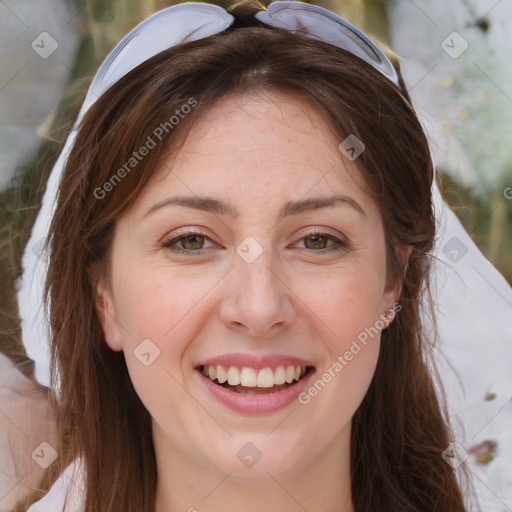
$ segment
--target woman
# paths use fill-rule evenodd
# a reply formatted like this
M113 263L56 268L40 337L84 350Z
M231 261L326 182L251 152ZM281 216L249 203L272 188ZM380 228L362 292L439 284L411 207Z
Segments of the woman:
M451 440L425 357L429 342L420 323L420 301L428 291L429 257L435 234L431 189L434 173L427 142L401 79L385 56L362 34L327 11L288 2L275 2L265 11L244 4L227 13L211 5L180 5L147 20L117 47L94 79L59 187L58 199L50 230L51 253L46 288L52 332L53 368L60 444L40 488L47 489L72 462L80 460L83 474L81 502L85 511L257 510L274 508L283 511L463 511L465 505L452 468L441 456ZM179 27L194 40L172 45L162 39ZM44 498L29 511L43 510Z

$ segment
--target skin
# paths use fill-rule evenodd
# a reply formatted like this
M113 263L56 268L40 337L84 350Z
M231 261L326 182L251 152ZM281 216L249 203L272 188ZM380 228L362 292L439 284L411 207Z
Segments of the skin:
M364 191L364 182L356 161L345 160L338 148L340 141L333 135L320 115L309 103L286 92L223 98L199 117L181 151L159 167L130 210L118 220L113 241L111 281L98 283L97 302L106 342L113 351L123 350L134 387L153 418L153 433L158 472L156 511L223 512L250 510L352 512L349 463L351 419L371 383L380 348L380 331L306 406L297 402L275 413L253 416L236 413L217 401L203 385L194 366L199 360L235 352L257 355L282 353L312 361L320 377L367 327L373 326L396 300L396 294L385 285L385 242L382 218L372 197ZM234 204L240 215L232 217L175 205L162 207L146 215L150 208L169 196L182 195L206 195ZM339 204L277 220L277 212L286 201L329 196L335 193L345 194L358 203L364 214L349 206ZM189 249L190 255L175 254L161 243L198 226L207 232L207 238L178 241L173 247ZM247 263L235 250L248 235L254 238L264 250L253 263ZM161 353L148 367L133 354L143 339L150 339ZM263 456L249 469L237 457L237 452L250 441ZM326 251L337 243L323 238L308 238L314 228L349 244L349 249Z
M31 378L27 378L4 354L0 354L0 401L1 405L0 422L0 439L4 440L0 454L0 510L5 511L14 509L16 503L31 493L33 489L37 487L45 470L42 466L55 455L49 450L41 449L41 443L46 442L53 447L57 447L57 434L55 419L49 406L48 393ZM40 463L35 463L32 454L36 448L35 457Z

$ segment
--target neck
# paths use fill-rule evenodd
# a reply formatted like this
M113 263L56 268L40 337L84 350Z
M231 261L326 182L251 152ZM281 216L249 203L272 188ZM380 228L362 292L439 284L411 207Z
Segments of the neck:
M237 475L235 470L223 472L206 460L199 461L188 456L177 446L173 445L167 436L159 428L154 426L154 441L158 475L155 512L240 512L260 512L264 510L278 510L282 512L354 512L351 496L350 463L350 423L346 430L314 458L307 460L302 467L292 467L280 472L268 470L254 478ZM283 461L275 461L278 466ZM307 451L307 443L303 445Z

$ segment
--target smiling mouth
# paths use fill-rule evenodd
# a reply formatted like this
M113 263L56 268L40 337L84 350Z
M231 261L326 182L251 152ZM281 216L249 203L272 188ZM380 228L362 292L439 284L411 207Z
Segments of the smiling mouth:
M310 366L286 366L282 365L275 368L266 367L258 370L250 367L243 367L219 365L202 365L195 368L217 385L231 391L242 394L253 395L261 395L273 393L292 387L315 369Z

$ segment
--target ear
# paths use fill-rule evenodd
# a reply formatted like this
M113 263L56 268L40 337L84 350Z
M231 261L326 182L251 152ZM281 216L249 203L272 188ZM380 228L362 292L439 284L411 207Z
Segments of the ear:
M402 287L401 286L397 289L394 288L386 291L384 295L383 306L383 310L380 317L386 324L386 328L392 322L397 312L401 310L402 306L397 302L400 295ZM402 278L404 278L408 267L409 258L412 251L413 247L409 245L404 245L399 250L399 254L403 262L403 273Z
M123 347L121 332L119 324L117 320L117 316L111 291L108 288L104 283L102 279L99 279L96 285L95 304L97 314L102 327L105 341L108 346L114 351L121 351Z

